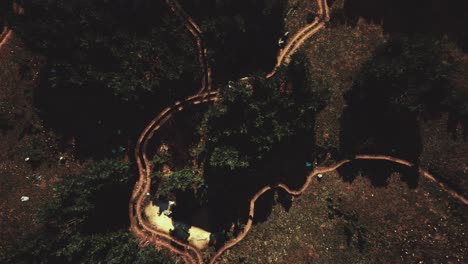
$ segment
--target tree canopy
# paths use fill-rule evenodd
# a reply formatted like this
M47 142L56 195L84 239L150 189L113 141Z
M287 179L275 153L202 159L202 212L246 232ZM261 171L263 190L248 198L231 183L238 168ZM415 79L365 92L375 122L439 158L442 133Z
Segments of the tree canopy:
M200 133L208 139L206 148L211 166L230 170L234 170L239 168L254 167L272 152L277 145L290 141L294 136L308 134L313 135L315 115L324 105L328 97L327 85L318 81L310 74L305 61L296 59L286 68L282 68L273 78L253 77L230 82L220 90L220 100L206 114L200 128Z
M190 35L179 21L172 14L162 1L121 1L117 3L102 0L68 1L61 0L51 1L40 0L31 2L27 8L28 12L18 18L17 29L30 46L47 56L49 63L46 73L48 83L54 88L72 90L92 87L98 89L108 88L115 94L126 100L138 98L142 93L148 92L170 97L173 93L180 94L182 91L163 86L165 81L187 79L192 82L198 79L200 74L196 48Z
M24 239L17 245L16 249L3 263L142 263L174 263L170 257L150 247L146 248L140 248L137 241L128 231L128 201L132 185L128 181L129 173L127 164L114 160L106 160L90 164L82 174L66 176L56 184L53 198L44 205L39 211L39 222L40 228Z

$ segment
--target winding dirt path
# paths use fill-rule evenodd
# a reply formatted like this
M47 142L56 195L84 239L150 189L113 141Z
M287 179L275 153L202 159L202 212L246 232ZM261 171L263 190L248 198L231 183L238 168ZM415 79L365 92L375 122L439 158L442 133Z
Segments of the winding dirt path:
M13 33L12 30L5 26L0 34L0 50L11 37Z
M327 4L326 0L316 0L319 8L318 15L312 23L303 28L298 32L289 40L287 44L279 53L277 57L277 62L271 72L266 75L266 79L272 77L277 71L281 65L289 63L291 57L305 41L322 29L330 19L329 12L329 8Z
M228 249L234 246L241 241L245 237L252 227L256 201L266 192L278 188L284 190L291 195L298 196L302 194L306 191L314 177L320 174L328 173L336 170L340 167L354 160L384 160L400 164L405 166L412 167L416 165L409 162L398 158L382 155L358 155L353 159L344 160L330 167L318 167L311 172L303 186L297 190L290 189L287 185L280 183L275 186L265 186L254 195L250 202L250 206L248 220L244 228L238 236L227 243L221 248L211 260L210 263L214 263L219 256ZM457 200L466 205L468 205L468 200L438 180L428 172L420 168L419 169L420 175L439 185L444 190Z
M129 209L130 219L130 228L144 243L151 242L158 246L162 246L167 248L174 253L184 256L189 263L202 263L202 257L200 251L189 244L179 241L168 234L159 231L151 225L146 223L141 210L146 200L146 193L150 191L150 185L151 181L150 176L152 169L152 165L146 154L148 143L156 131L160 129L162 125L170 119L174 113L180 112L186 107L198 104L216 101L217 92L207 92L198 94L189 97L182 102L178 101L174 105L163 110L157 117L153 119L140 136L135 149L136 160L139 172L139 177L131 197ZM182 251L169 243L173 243L187 251Z
M183 10L177 0L165 0L171 9L183 22L185 26L195 38L197 47L199 51L199 58L203 75L201 88L196 94L176 103L165 109L149 123L140 136L135 147L135 155L139 173L139 177L132 194L129 207L130 223L130 229L141 241L142 245L152 244L159 248L163 247L180 256L188 263L199 264L203 263L202 254L198 249L187 243L178 240L165 233L159 231L150 224L146 223L141 209L146 203L146 193L150 191L152 165L146 154L148 143L157 131L176 113L188 106L217 101L217 91L211 91L211 71L207 62L206 51L202 39L202 32L196 23ZM411 167L415 165L407 161L390 156L368 155L357 155L352 159L344 160L330 167L318 167L310 174L302 187L297 190L290 189L287 185L280 183L275 186L265 186L256 193L250 201L249 218L243 230L234 238L221 247L210 260L210 264L214 263L224 252L238 243L245 237L252 227L256 200L266 192L275 188L280 188L295 196L301 195L308 187L316 175L333 171L353 160L385 160ZM318 16L313 23L305 27L295 34L283 49L278 53L276 66L265 78L273 77L280 66L289 63L291 57L305 41L318 32L329 20L329 9L326 0L317 0L319 8ZM468 200L439 181L425 170L419 169L420 174L427 179L437 184L444 190L464 204L468 206Z
M206 91L210 91L212 87L211 69L208 63L207 56L207 51L204 45L202 37L202 32L200 28L193 20L183 9L180 5L178 1L172 0L166 0L166 2L170 8L182 21L187 29L188 29L195 39L199 54L199 61L201 66L202 72L202 78L201 87L198 93L202 93Z

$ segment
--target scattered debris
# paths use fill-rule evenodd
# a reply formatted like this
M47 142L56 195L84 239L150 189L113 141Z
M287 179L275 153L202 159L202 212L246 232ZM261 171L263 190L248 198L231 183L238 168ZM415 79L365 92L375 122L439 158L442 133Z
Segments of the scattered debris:
M29 201L30 198L27 196L22 196L20 200L22 201L20 202L24 202Z

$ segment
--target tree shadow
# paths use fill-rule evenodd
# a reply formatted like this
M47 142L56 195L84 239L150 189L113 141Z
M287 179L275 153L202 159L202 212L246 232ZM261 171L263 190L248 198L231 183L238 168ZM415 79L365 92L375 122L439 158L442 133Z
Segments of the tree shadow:
M374 54L373 58L367 63L349 91L344 95L347 105L340 119L341 126L340 137L340 152L346 157L351 159L358 154L387 155L402 158L417 165L422 148L418 116L418 112L411 111L411 107L414 102L407 104L402 103L398 100L410 92L413 87L408 84L414 76L418 77L411 68L393 62L399 60L403 49L393 48L400 43L391 41ZM338 171L346 181L353 181L358 174L362 174L370 178L374 186L384 186L393 172L399 172L405 175L401 178L406 181L410 187L416 188L419 175L416 168L402 169L401 165L385 161L365 160L356 160L342 167ZM426 80L417 79L410 84L418 87L426 84Z
M391 33L427 33L440 35L445 34L454 41L466 52L468 52L468 33L466 29L468 26L468 18L465 13L468 9L468 2L464 0L455 0L451 1L441 0L430 1L422 0L415 0L411 1L401 0L345 0L344 7L344 12L348 22L352 24L356 25L360 17L369 22L381 24L386 32Z
M163 108L190 95L199 88L198 63L195 51L191 53L194 44L190 35L172 13L163 1L124 1L113 4L88 1L68 2L63 4L47 1L27 2L25 15L16 17L14 21L16 35L20 37L30 49L44 56L38 83L38 87L34 89L34 105L46 126L61 136L63 149L74 148L78 157L84 159L91 157L97 159L120 156L134 146L134 142L148 122ZM172 68L171 61L179 61L174 55L165 60L162 54L181 54L178 69ZM145 49L144 40L153 40L155 48ZM163 29L169 27L172 31ZM182 55L187 53L187 59Z
M201 26L213 71L213 75L217 83L237 79L253 72L263 71L267 72L272 69L276 61L276 55L279 47L278 40L281 36L284 22L283 18L286 11L286 1L280 0L267 1L263 0L258 1L240 0L204 0L202 1L181 1L183 7L195 20Z

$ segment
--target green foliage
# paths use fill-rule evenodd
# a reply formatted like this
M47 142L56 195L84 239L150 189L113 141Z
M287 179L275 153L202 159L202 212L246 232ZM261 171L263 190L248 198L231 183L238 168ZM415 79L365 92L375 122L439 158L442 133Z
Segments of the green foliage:
M170 193L179 192L191 191L196 194L200 188L204 183L204 181L199 172L191 168L186 168L179 170L175 171L168 175L163 177L160 185L158 191L157 191L159 195L166 196Z
M249 165L248 161L244 160L240 160L238 151L232 147L216 147L211 155L210 160L210 165L217 167L221 167L228 168L233 171L236 168L245 168Z
M41 137L37 136L33 136L28 144L23 151L25 156L30 158L30 163L31 161L34 165L38 165L44 162L48 161L52 159L52 155L51 150L47 143Z
M371 94L380 93L379 97L385 98L396 109L404 109L423 117L428 117L438 112L444 108L444 100L453 89L454 85L453 78L458 66L451 53L449 44L441 40L421 35L409 36L396 36L389 40L375 55L371 62L364 67L363 72L359 80L356 84L360 87L362 91L370 94L371 89L376 90Z
M124 100L138 99L138 95L145 93L156 93L166 97L185 91L180 89L172 91L162 86L163 82L185 78L193 80L199 78L199 68L196 58L196 48L190 35L169 11L158 4L145 2L135 3L130 7L127 1L116 3L103 0L67 1L63 0L53 1L40 0L32 2L26 14L17 19L17 31L30 46L47 56L49 64L45 72L49 87L66 90L87 88L102 89L107 88L120 98Z
M256 1L234 0L206 0L202 1L186 1L186 5L191 15L195 16L196 21L200 21L200 25L204 33L204 38L207 44L210 59L212 60L211 65L215 66L214 73L218 81L224 82L230 79L236 79L248 73L258 71L258 69L266 69L265 64L269 64L272 58L276 55L277 47L277 41L282 33L283 27L283 18L287 1L281 0L266 0Z
M5 262L10 263L173 263L169 257L151 248L140 248L137 242L127 230L129 189L128 176L128 165L117 160L106 160L101 162L90 164L83 173L66 177L56 185L53 199L41 208L39 221L42 226L37 232L24 240Z
M53 215L58 224L62 224L72 220L77 224L82 224L91 217L96 210L96 199L103 195L100 193L110 188L124 186L127 184L128 172L128 165L119 161L113 160L105 160L100 162L89 165L84 173L77 176L72 176L66 177L55 187L54 198L45 208L43 212L44 220Z
M267 79L254 77L236 82L231 82L221 89L220 101L208 111L200 127L200 133L204 134L209 139L206 147L210 156L209 161L210 166L233 170L237 168L245 168L256 164L263 159L278 145L286 142L296 135L304 133L312 133L314 126L314 115L321 109L328 98L327 88L326 84L313 80L304 61L294 60L287 69L281 69L273 78Z
M153 164L157 166L162 164L168 161L170 157L170 154L166 152L158 152L158 153L154 155L153 160L152 159Z

